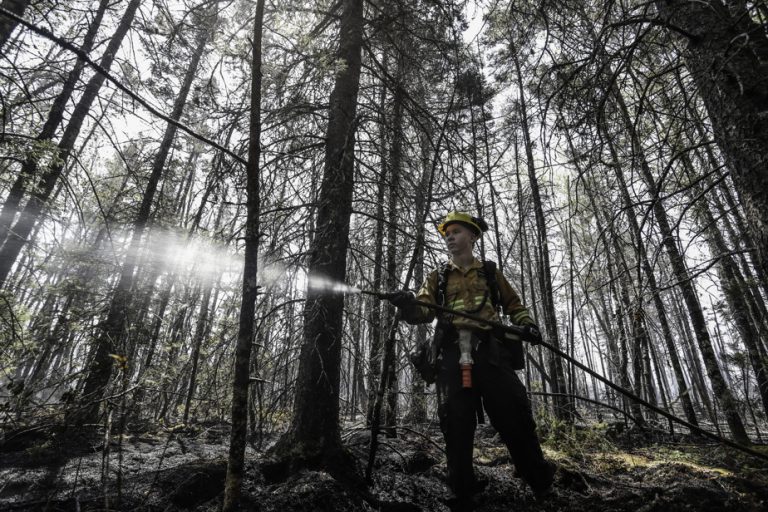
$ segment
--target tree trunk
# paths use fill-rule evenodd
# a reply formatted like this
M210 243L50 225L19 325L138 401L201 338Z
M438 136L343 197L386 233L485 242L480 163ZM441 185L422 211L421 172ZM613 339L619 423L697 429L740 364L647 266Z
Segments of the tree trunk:
M731 12L728 5L719 0L694 2L679 0L656 0L660 19L686 32L685 62L698 87L699 93L703 99L713 125L716 140L727 161L744 209L763 273L768 276L768 173L766 169L766 156L768 152L768 99L765 64L768 60L768 39L763 27L754 22L748 14Z
M361 411L367 411L367 398L363 374L362 325L365 318L363 314L364 300L358 300L357 305L355 319L352 328L351 336L352 340L352 345L349 357L352 359L352 365L350 379L350 421L356 421L358 410L358 403Z
M323 176L318 201L316 230L310 248L308 273L311 277L320 276L339 282L345 280L350 217L352 213L352 203L354 179L354 152L357 102L361 65L361 53L363 30L363 0L344 0L340 31L340 45L337 55L346 65L338 72L331 96ZM304 337L300 353L293 421L289 431L280 440L273 451L284 456L293 465L316 464L334 466L342 455L339 425L339 375L343 335L342 328L344 296L337 294L331 294L309 287L304 310Z
M120 350L127 321L139 249L143 235L149 219L151 209L158 184L165 168L167 157L177 130L174 124L168 123L163 139L154 159L151 173L134 224L134 228L120 276L112 298L106 320L101 327L101 332L96 341L96 348L94 357L89 363L83 388L83 400L91 404L83 409L82 421L95 421L98 414L98 398L109 382L113 360L110 354ZM211 31L201 28L195 49L170 117L177 122L180 118L189 92Z
M688 372L691 382L691 390L695 397L698 392L699 402L704 408L713 424L718 425L712 400L710 400L710 391L706 384L704 373L696 347L694 336L685 314L680 293L676 293L673 302L676 314L672 317L677 319L678 326L678 331L682 333L682 350L688 365ZM717 432L721 434L719 426Z
M421 133L419 138L420 142L422 173L418 187L415 193L414 204L415 218L417 222L416 228L415 255L416 263L414 267L414 283L421 283L425 280L424 269L424 225L422 221L428 208L431 193L430 188L431 184L430 159L428 139L432 136L432 126L430 120L424 120L424 124L427 128L428 133ZM412 370L411 403L407 416L407 420L412 423L419 424L427 421L427 403L425 394L426 390L423 379ZM426 342L427 334L427 326L419 323L416 327L415 347Z
M537 229L537 239L539 250L539 268L538 277L543 301L544 323L549 342L559 350L560 347L553 295L547 230L535 167L532 145L528 123L528 115L525 97L525 92L517 50L513 47L511 51L515 66L519 97L521 127L524 138L528 175L529 179ZM552 381L552 390L556 395L554 402L556 403L555 413L558 418L567 422L573 422L575 414L575 405L573 400L564 396L567 392L562 361L558 357L552 356L550 360L551 365L550 374Z
M393 114L391 128L393 134L390 152L390 161L388 209L386 283L388 290L396 290L401 288L398 272L397 257L397 250L399 246L397 240L397 228L400 224L397 212L397 206L401 197L400 183L403 149L403 138L404 83L405 73L403 58L401 55L398 59L395 88L393 96ZM397 365L397 329L395 316L396 310L392 304L386 303L384 307L385 313L385 320L383 324L387 327L388 337L384 348L383 367L383 376L386 380L387 393L384 418L384 427L387 437L394 437L396 433L395 428L397 421L398 384Z
M167 337L169 349L165 363L165 369L161 379L160 408L156 418L161 418L167 421L167 411L171 401L175 396L175 390L178 386L179 380L178 375L173 376L174 370L178 373L177 357L182 345L182 340L185 335L185 327L188 317L188 313L194 309L195 304L190 301L190 293L187 291L181 301L182 306L176 311L175 316L171 322L169 332ZM191 296L196 298L196 294Z
M704 363L715 393L719 400L735 441L742 443L750 443L738 410L735 399L722 375L707 327L705 317L682 254L679 249L657 186L647 161L639 136L631 119L622 95L614 88L613 97L624 126L629 135L634 155L638 162L639 169L652 200L656 221L662 236L663 244L687 306L698 344L703 357Z
M1 248L7 237L9 229L13 222L25 193L28 180L35 175L37 168L37 158L31 153L23 163L19 174L9 190L7 197L0 212L0 246ZM37 144L49 142L54 136L64 117L66 105L70 100L86 63L78 58L74 67L69 73L60 91L52 105L42 129L35 139ZM101 0L80 48L84 53L88 54L92 51L94 41L100 27L109 0ZM4 0L3 7L7 2L18 4L22 3L15 0ZM0 14L0 25L5 18ZM0 48L2 48L2 40L0 36Z
M159 341L162 325L176 279L176 274L174 273L167 277L167 281L160 293L155 312L153 316L153 321L148 331L147 351L144 359L142 371L137 375L136 382L141 382L144 373L152 367L154 360L155 352ZM141 386L133 397L131 408L135 409L137 406L141 410L142 405L145 394L145 389Z
M643 269L658 317L661 329L676 379L678 390L684 413L688 422L698 427L698 423L684 378L682 366L675 347L675 343L669 323L665 307L663 303L654 273L648 258L643 237L629 192L622 167L619 162L617 152L613 142L613 137L606 130L605 139L611 154L612 161L627 219L636 249L637 254Z
M613 283L615 274L609 274L611 283L610 287L616 299L617 306L614 321L618 327L620 335L620 375L622 386L639 396L641 392L641 376L639 338L632 337L632 355L634 386L629 377L629 350L630 336L626 320L631 316L631 306L625 278L618 279L620 288L617 292ZM645 422L640 404L634 400L624 397L625 407L632 411L632 415L641 424ZM616 233L612 233L611 237L615 245L617 237ZM617 258L621 258L620 249L615 249ZM626 270L616 269L622 275L626 275ZM609 260L608 265L609 273L611 265Z
M210 302L212 293L213 283L207 283L203 295L194 336L192 342L191 365L189 383L183 415L183 423L187 425L192 400L193 400L196 383L201 347L204 340L208 325L210 310Z
M707 239L713 257L717 257L719 261L718 265L720 281L734 323L741 339L748 351L748 358L754 372L763 406L764 411L768 414L768 369L762 357L758 346L760 337L757 329L750 316L750 308L747 303L749 292L739 269L732 257L717 222L704 199L699 199L696 204L696 210L700 218L700 223L708 234ZM688 154L683 152L681 159L689 180L696 180ZM703 191L701 185L693 185L692 192L696 195L700 195Z
M0 13L0 51L4 47L18 23L6 16ZM23 17L26 9L31 2L28 0L3 0L0 7L20 17Z
M750 265L744 253L738 253L745 282L749 283L745 297L764 344L768 336L768 311L761 293L760 288L768 297L768 281L760 266L756 254L750 254L754 266ZM731 192L727 180L723 179L718 188L727 204L736 225L735 229L729 218L717 192L709 194L715 208L720 213L719 217L722 224L728 233L734 249L742 249L751 250L755 245L741 213ZM700 155L701 150L695 152L703 164L713 170L720 169L720 165L711 146L705 145L703 149L704 156ZM702 140L706 140L708 136L701 120L697 109L689 108L696 132ZM677 80L680 90L686 103L691 103L686 89L678 73ZM690 155L684 154L685 158L690 160ZM689 133L689 139L694 135ZM707 179L708 184L713 180ZM691 161L689 168L693 165Z
M261 123L262 58L262 47L264 0L257 0L254 24L251 72L251 102L248 159L246 173L247 211L245 231L245 252L238 333L235 354L231 416L232 425L223 505L222 512L229 512L237 507L241 493L246 445L249 384L249 371L254 330L255 305L258 294L258 248L260 233L260 161Z
M645 398L652 406L657 406L657 399L650 362L650 340L645 325L645 312L641 304L636 304L631 313L632 317L632 330L635 348L636 347L634 356L639 360L634 364L640 368L640 373L639 378L636 378L636 390L639 391L644 387L646 392ZM649 415L654 415L654 411L649 411ZM643 396L639 392L637 396Z
M376 208L376 228L374 240L374 252L372 289L377 292L381 291L383 262L384 230L384 204L388 171L386 152L386 116L385 112L386 88L382 83L380 98L379 140L381 160L381 173L377 189ZM369 301L370 307L370 341L368 387L368 405L366 415L366 425L370 427L373 416L379 380L381 376L381 368L383 356L382 349L382 303L377 299L371 297ZM384 65L386 69L386 58Z
M604 299L601 300L604 320L600 321L601 326L606 334L610 366L617 372L620 385L626 389L633 390L628 371L628 336L624 319L629 317L630 301L625 278L616 279L614 269L615 265L614 259L623 257L612 220L610 212L605 211L605 206L598 204L595 194L596 186L587 186L586 190L594 215L597 228L600 233L606 233L610 238L613 245L613 252L606 237L601 237L605 248L606 268L608 279L609 289L616 302L615 313L612 318L619 340L618 345L614 339L614 330L607 324L610 317L610 300L607 306ZM640 423L644 422L642 410L638 403L622 396L624 407L632 412L632 416ZM625 270L618 272L622 277L629 273ZM605 228L603 216L610 226ZM617 291L617 281L622 291ZM596 316L600 318L595 307Z
M754 267L750 266L743 252L738 254L740 263L741 273L747 286L747 293L745 297L749 303L753 319L761 330L764 343L767 339L768 317L768 310L757 283L765 280L759 274L759 267ZM734 250L739 250L744 246L740 243L740 237L736 229L733 225L724 204L722 203L718 194L714 193L708 195L712 202L720 224L723 226L727 233ZM735 203L729 203L729 207L733 212L736 208ZM721 183L720 189L727 191L727 187ZM757 275L752 271L757 269ZM736 217L738 223L738 214Z
M47 201L57 184L80 132L80 130L105 79L103 75L96 73L90 79L71 117L56 151L59 157L51 167L45 170L34 193L27 202L17 221L9 231L8 237L0 250L0 286L4 285L12 267L39 218ZM141 0L131 0L119 24L110 40L100 63L101 68L110 71L115 55L131 25Z

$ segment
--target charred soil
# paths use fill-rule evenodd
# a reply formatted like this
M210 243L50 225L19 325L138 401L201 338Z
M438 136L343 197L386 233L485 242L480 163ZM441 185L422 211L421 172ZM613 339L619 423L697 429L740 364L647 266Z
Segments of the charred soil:
M768 507L768 465L732 450L682 437L636 431L615 432L610 426L596 425L585 428L543 428L544 452L558 467L553 492L544 499L537 498L516 475L508 454L491 428L479 425L476 437L475 465L479 478L488 484L475 499L474 511L674 511L762 511ZM211 424L172 429L158 428L106 437L103 431L56 432L50 429L29 429L6 434L0 448L0 510L34 511L113 510L161 511L217 511L221 506L229 432L225 425ZM382 438L372 486L366 489L322 470L303 470L276 480L263 473L264 450L248 447L247 474L243 490L243 509L270 512L398 510L449 511L441 435L434 426L403 427L398 438ZM363 475L369 442L368 431L350 427L343 438L355 473Z

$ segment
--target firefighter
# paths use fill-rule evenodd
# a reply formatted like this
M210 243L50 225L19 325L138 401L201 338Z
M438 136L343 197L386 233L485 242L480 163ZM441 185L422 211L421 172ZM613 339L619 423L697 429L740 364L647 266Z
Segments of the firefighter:
M471 510L472 496L484 489L485 483L476 479L472 463L474 432L483 408L505 444L520 476L527 482L537 496L549 494L553 481L554 465L544 459L536 432L530 404L525 388L514 370L522 368L522 345L519 337L495 332L486 324L456 316L439 315L433 347L436 356L431 363L431 374L436 382L440 426L446 443L448 482L453 494L449 502L454 510ZM474 245L489 227L482 219L460 212L450 212L438 227L450 255L449 261L442 267L432 271L416 295L406 291L396 293L390 301L399 309L402 319L411 324L431 322L436 317L432 309L419 306L413 300L437 304L498 322L499 312L509 315L513 323L523 326L523 339L535 344L541 341L539 330L518 295L494 264L478 260L473 253Z

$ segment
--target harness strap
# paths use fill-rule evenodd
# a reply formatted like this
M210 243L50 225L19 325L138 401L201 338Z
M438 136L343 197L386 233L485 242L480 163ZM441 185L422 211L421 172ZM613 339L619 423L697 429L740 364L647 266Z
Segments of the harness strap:
M483 267L478 270L485 278L493 307L500 315L501 309L500 291L496 277L496 262L487 260L483 262ZM438 276L438 285L437 290L436 303L441 306L446 306L448 276L450 272L451 268L448 262L445 262L440 269ZM480 311L485 304L488 296L486 296L481 304L474 310L469 313Z
M445 306L446 302L446 298L448 275L450 271L450 265L446 261L440 270L438 274L438 285L436 301L437 305Z
M488 260L483 262L483 270L489 290L491 301L495 310L500 314L501 312L501 305L500 292L496 276L496 262Z

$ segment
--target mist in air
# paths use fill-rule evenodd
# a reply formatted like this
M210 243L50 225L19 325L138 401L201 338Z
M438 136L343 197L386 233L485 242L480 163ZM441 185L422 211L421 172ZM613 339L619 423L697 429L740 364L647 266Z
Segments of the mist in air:
M201 236L189 237L188 233L168 230L156 230L151 233L145 250L147 258L155 261L169 272L184 274L193 274L199 279L210 281L219 280L237 282L241 279L244 262L244 255L235 251L234 247L218 240ZM276 261L270 261L260 257L258 265L259 271L258 281L261 286L272 287L286 281L289 278L286 265Z
M188 237L188 233L168 230L154 230L150 236L145 251L145 257L154 260L168 271L183 274L193 274L200 279L215 281L220 279L226 282L239 280L243 270L244 258L243 254L236 252L232 246L210 238L199 236ZM260 257L258 282L262 286L268 288L275 287L292 279L288 267L279 261L271 261ZM320 275L305 277L308 289L325 294L360 294L361 290L355 286ZM301 289L303 271L298 270L298 285Z
M358 288L343 282L336 281L326 277L317 275L308 277L308 288L319 292L328 294L337 293L347 293L360 294L361 290Z

